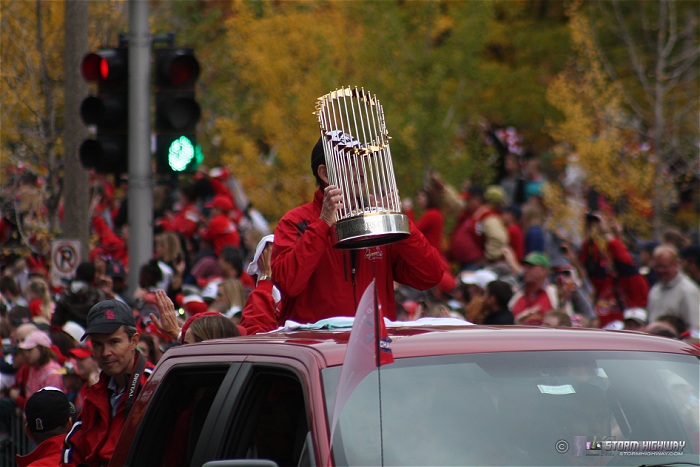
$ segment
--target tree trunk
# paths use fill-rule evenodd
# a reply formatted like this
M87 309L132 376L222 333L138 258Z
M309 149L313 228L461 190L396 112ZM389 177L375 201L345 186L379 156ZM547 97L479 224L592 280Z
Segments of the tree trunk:
M88 132L80 117L80 104L88 93L88 86L80 74L80 62L88 50L88 2L80 0L66 0L64 29L65 37L65 64L64 145L64 170L63 179L64 207L63 238L79 240L81 244L81 257L83 261L88 258L90 225L89 220L89 181L88 174L79 161L79 147L83 140L87 138Z

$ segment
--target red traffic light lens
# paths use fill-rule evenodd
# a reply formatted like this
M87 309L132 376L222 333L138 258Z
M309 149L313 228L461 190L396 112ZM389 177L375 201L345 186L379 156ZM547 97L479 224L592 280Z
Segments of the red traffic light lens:
M118 86L125 85L127 80L128 52L127 48L108 48L87 54L83 59L81 63L81 72L86 81L91 82L96 82L100 84L109 83L113 86Z
M168 74L170 83L174 86L182 86L193 83L197 78L199 74L199 65L196 59L190 55L178 55L170 63Z
M81 72L86 81L91 82L100 82L105 80L109 73L109 64L103 57L95 53L90 53L84 57L81 63Z

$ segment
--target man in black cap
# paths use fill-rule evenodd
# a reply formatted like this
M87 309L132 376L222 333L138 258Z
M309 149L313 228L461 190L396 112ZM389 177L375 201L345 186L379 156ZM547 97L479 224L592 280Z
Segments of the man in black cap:
M101 370L99 381L87 389L82 413L65 439L62 462L68 465L105 465L109 462L125 422L128 413L138 394L150 375L153 368L137 350L140 336L137 331L135 318L132 309L123 302L116 300L104 300L92 307L88 314L85 334L82 339L89 338L92 344L93 352Z
M35 465L41 461L41 465L60 465L61 454L64 440L72 424L72 418L75 413L75 408L69 401L66 395L59 389L52 387L45 387L32 395L28 400L25 407L25 431L29 438L38 446L30 453L24 456L16 455L16 462L19 467Z

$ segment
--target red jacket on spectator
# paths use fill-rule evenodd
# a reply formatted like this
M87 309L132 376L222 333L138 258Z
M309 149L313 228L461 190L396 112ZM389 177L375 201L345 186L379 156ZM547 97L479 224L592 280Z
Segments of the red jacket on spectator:
M481 229L481 223L489 216L498 215L498 213L490 209L483 210L475 217L475 213L466 211L461 215L456 224L451 236L449 258L452 260L462 264L474 263L482 260L484 256L485 238Z
M427 208L420 219L415 220L412 210L405 213L416 223L416 227L420 230L430 245L437 249L438 251L442 251L442 238L444 230L444 216L441 210L437 208Z
M525 244L524 235L522 229L519 224L514 223L507 226L507 229L509 237L509 245L513 250L517 259L522 262L525 256Z
M194 203L186 205L176 214L171 218L164 218L159 221L164 230L177 232L186 238L191 239L197 231L198 225L201 219L201 215L197 207Z
M61 464L61 456L65 435L61 434L47 439L41 443L31 452L23 456L17 455L16 462L18 467L55 467Z
M648 284L639 271L627 249L618 238L608 239L606 252L601 252L596 243L591 240L582 243L579 255L579 259L584 267L593 286L595 294L594 304L602 326L614 320L622 320L622 313L625 308L638 307L645 308L647 304Z
M108 226L102 217L96 216L92 220L93 231L100 237L99 242L99 246L95 247L91 253L91 257L104 256L108 256L119 261L127 268L128 266L128 248L124 239L116 235Z
M113 418L110 400L110 392L108 388L110 377L101 372L99 381L88 388L86 395L82 412L65 439L65 444L62 456L62 465L74 465L101 466L109 463L122 430L126 419L126 414L124 410L128 389L122 395L118 403L116 414ZM153 364L147 363L145 371L141 374L136 392L138 394L146 383L153 369ZM134 357L136 362L141 355L137 350Z

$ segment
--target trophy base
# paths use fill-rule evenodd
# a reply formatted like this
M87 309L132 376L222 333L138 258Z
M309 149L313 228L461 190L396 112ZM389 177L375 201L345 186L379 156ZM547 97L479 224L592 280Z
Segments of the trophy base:
M334 226L333 233L334 247L340 249L354 249L374 247L390 244L406 238L411 234L407 215L396 213L374 213L339 221Z

